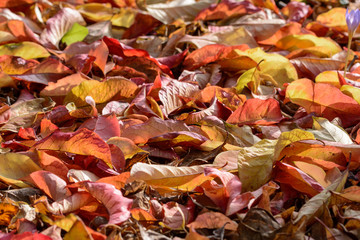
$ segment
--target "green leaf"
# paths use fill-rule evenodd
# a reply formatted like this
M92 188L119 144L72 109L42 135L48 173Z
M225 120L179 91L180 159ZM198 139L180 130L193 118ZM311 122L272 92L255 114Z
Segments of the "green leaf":
M63 37L61 41L66 44L69 45L73 43L81 41L87 36L89 31L88 30L87 28L77 23L74 23L72 27Z

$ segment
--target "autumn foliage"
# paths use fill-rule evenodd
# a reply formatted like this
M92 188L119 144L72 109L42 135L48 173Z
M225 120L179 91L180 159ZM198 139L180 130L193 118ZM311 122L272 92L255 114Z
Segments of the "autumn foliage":
M347 9L360 8L359 2L342 5L348 1L290 1L258 0L239 1L231 0L142 0L51 0L47 1L25 0L0 0L0 9L0 239L188 239L360 239L360 172L360 70L358 33L353 33L353 44L346 48L349 37L345 16ZM349 69L343 74L348 52Z

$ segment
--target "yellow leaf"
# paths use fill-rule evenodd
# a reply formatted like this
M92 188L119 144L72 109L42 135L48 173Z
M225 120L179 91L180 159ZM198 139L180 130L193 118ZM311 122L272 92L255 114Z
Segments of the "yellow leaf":
M254 49L249 49L245 51L235 50L233 51L240 56L244 56L244 55L249 57L258 63L261 61L261 73L266 74L270 76L278 83L279 87L282 87L284 83L288 83L293 81L298 78L296 69L290 62L288 59L278 54L267 53L259 48L252 48Z
M325 83L330 84L338 88L342 87L341 86L339 81L338 74L336 71L325 71L323 72L322 72L316 76L315 81L317 83Z
M316 19L317 22L321 22L320 23L329 27L335 28L339 31L347 31L346 17L346 9L342 7L335 7L337 8L333 8L326 12L318 15Z
M82 14L82 16L92 21L98 22L102 21L106 21L111 19L113 15L113 11L110 3L103 4L99 3L89 3L87 4L79 5L75 8Z
M357 87L356 87L349 85L342 85L340 89L342 93L343 93L348 96L353 98L356 102L360 104L360 89Z
M78 219L76 215L71 213L65 217L54 222L53 221L52 226L53 224L68 232L74 224Z
M111 137L107 142L107 144L112 144L117 146L120 148L124 155L125 159L130 159L139 153L146 154L149 152L143 150L136 145L133 141L127 138L121 137Z
M295 35L289 35L281 39L276 43L276 47L290 51L293 51L299 49L303 49L311 47L320 46L325 47L329 52L329 57L341 51L342 50L338 44L336 42L329 38L318 37L310 34L298 35L293 34Z
M129 8L121 8L119 13L115 14L111 19L112 26L113 25L119 27L123 27L128 28L134 23L135 17L137 13L133 9Z
M271 178L271 174L273 166L274 154L275 146L277 142L276 140L272 140L264 139L257 143L251 147L246 147L238 151L238 172L240 180L242 184L242 192L253 191L257 189L263 185Z
M43 47L40 45L36 43L32 42L28 42L24 41L26 42L15 43L11 43L0 46L0 56L3 55L9 55L23 57L21 58L28 59L45 58L50 56L49 52Z
M18 187L30 187L22 181L17 179L23 178L31 173L42 169L31 159L31 158L25 155L16 153L8 153L0 155L0 179L6 183L10 185L14 185Z
M315 138L313 134L304 130L299 129L295 129L293 130L288 132L284 132L281 134L275 147L275 150L274 159L277 160L282 150L288 145L294 142L300 141L303 140L314 140Z
M244 87L247 86L253 93L258 94L258 89L261 84L268 85L266 84L271 84L275 86L277 86L278 85L271 75L262 73L260 66L255 67L257 68L252 68L247 71L239 77L236 87L235 87L238 93L241 93ZM260 61L259 65L262 63Z
M73 224L73 225L69 231L69 232L65 234L64 239L65 240L79 239L84 240L91 240L93 239L91 235L87 229L86 230L86 226L80 218Z
M85 100L86 96L91 96L95 101L95 103L104 103L113 100L127 99L133 97L138 88L136 84L124 78L120 77L114 77L104 82L100 82L95 80L83 81L77 86L71 89L71 90L65 98L64 103L74 102L77 107L86 106L88 105Z

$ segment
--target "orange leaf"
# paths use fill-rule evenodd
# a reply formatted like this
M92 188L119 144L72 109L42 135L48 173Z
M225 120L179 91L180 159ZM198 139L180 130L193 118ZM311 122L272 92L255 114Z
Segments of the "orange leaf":
M148 212L143 209L139 208L133 208L135 209L131 209L131 216L138 221L144 222L153 221L157 221L157 219L152 215Z
M120 174L121 175L107 177L101 178L95 182L103 183L107 183L112 185L115 186L116 189L120 189L124 187L127 180L130 176L130 172L124 172Z
M236 2L228 1L221 1L220 3L215 5L211 5L210 7L203 10L198 14L194 20L196 21L201 20L205 21L225 19L234 15L239 16L247 14L252 14L262 10L261 9L256 7L249 2L247 1Z
M301 24L296 22L290 22L282 27L277 31L269 38L258 42L258 43L266 45L274 45L281 39L289 35L296 34L298 35L303 34L313 34L313 33L303 28Z
M192 70L196 69L200 67L209 63L217 61L222 59L226 59L226 57L232 50L237 49L243 51L249 49L249 48L246 44L235 46L227 46L220 44L214 44L210 45L207 45L201 48L194 51L185 58L183 65L185 69Z
M20 57L8 55L4 55L0 56L0 69L1 69L3 73L10 74L22 74L38 65L39 63L38 61L30 59L26 60Z
M85 182L84 185L88 192L103 204L107 209L109 213L110 218L108 224L120 224L125 221L130 217L130 210L133 200L125 197L124 198L120 190L116 189L113 185L105 183L99 183Z
M49 82L47 86L40 92L41 96L48 96L58 103L62 103L66 95L70 92L72 88L77 86L82 82L87 80L90 79L83 74L79 72L78 73L70 75L60 79L55 82Z
M34 184L40 189L43 191L50 197L55 201L62 200L71 195L70 191L66 188L67 183L62 179L54 174L46 171L37 171L30 174L29 177L33 184Z
M9 8L18 7L20 6L33 4L36 1L34 0L21 0L17 1L9 0L4 0L0 2L0 8Z
M279 102L274 99L270 99L264 100L253 98L255 99L250 99L246 101L243 105L237 108L230 116L227 120L228 123L235 124L247 125L251 124L264 125L268 125L272 124L277 123L283 118L280 109Z
M293 82L287 87L286 92L286 97L292 102L301 106L305 108L308 113L314 112L330 120L330 121L336 117L339 117L342 121L343 126L347 127L357 123L360 118L360 105L352 98L344 94L337 88L331 85L322 83L315 83L308 79L300 79Z
M200 228L214 229L218 229L223 227L228 230L231 230L236 231L237 229L237 225L239 225L223 214L219 212L205 212L207 213L199 214L197 217L193 222L187 225L187 227L195 229Z
M3 226L8 226L10 223L12 219L17 213L19 209L18 207L10 203L2 202L0 204L0 225Z
M7 22L7 26L11 33L16 37L18 41L31 41L37 43L39 43L37 36L34 33L23 21L17 20L10 20Z
M47 153L45 152L47 151L38 151L38 155L39 161L40 166L43 170L51 172L62 178L63 180L67 180L67 174L69 169L68 168L63 161L58 158Z
M38 142L34 147L35 149L44 150L52 150L72 153L82 155L90 155L98 158L102 160L107 164L111 165L111 154L109 146L95 133L87 129L84 128L72 133L65 133L58 130L54 132L54 133Z
M283 161L291 163L293 161L303 161L309 163L314 164L321 167L325 170L329 170L335 167L340 168L338 169L344 170L347 164L347 160L343 152L339 148L331 146L324 146L321 144L314 145L316 144L311 145L299 142L292 143L282 150L280 155L278 159L285 157Z
M288 184L292 187L298 191L306 194L312 197L316 195L325 189L316 181L308 175L299 169L288 164L284 163L278 161L274 170L275 174L274 180L279 182L281 183Z

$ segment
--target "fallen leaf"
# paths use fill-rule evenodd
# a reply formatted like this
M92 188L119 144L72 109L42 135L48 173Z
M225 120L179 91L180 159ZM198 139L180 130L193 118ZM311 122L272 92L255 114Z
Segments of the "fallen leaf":
M273 166L273 162L277 159L274 159L275 144L277 144L277 140L263 140L250 147L246 147L242 149L237 151L238 174L242 185L242 192L253 191L259 188L263 185L270 180Z
M286 163L284 163L279 161L275 163L275 167L276 166L274 171L275 175L274 179L279 182L282 183L288 184L296 190L303 193L307 194L307 195L312 197L318 194L324 190L324 187L320 185L317 181L312 178L307 174L301 170Z
M283 38L279 40L276 44L277 48L284 49L289 51L293 51L299 49L312 47L319 46L326 47L326 48L329 52L329 57L341 51L341 49L338 44L334 41L330 39L326 38L317 37L313 35L309 34L306 34L302 35L290 35Z
M66 188L67 184L64 180L52 173L45 171L37 171L30 174L29 178L33 184L43 191L50 197L55 201L57 201L62 200L71 195L70 191Z
M261 10L261 9L256 7L252 4L251 3L246 1L242 2L237 2L225 1L211 6L205 9L198 13L194 20L196 21L199 20L208 21L221 19L222 20L233 16L234 15L239 16L237 15L242 15L255 13Z
M222 214L223 213L215 212L205 212L207 213L199 214L197 217L194 221L186 226L192 229L204 228L211 229L217 229L223 227L228 230L233 230L234 232L237 228L237 224L229 218Z
M150 4L145 7L148 13L163 23L168 24L172 23L175 19L182 19L188 21L194 19L198 12L216 2L213 0L205 0L200 2L193 0L175 0L168 3L164 3Z
M7 55L16 56L20 57L24 59L28 59L45 58L50 56L49 52L43 47L37 43L25 41L24 42L16 43L11 43L3 45L0 46L0 55Z
M59 43L64 35L72 28L75 23L78 23L82 25L86 25L84 20L79 12L73 9L65 7L60 10L56 15L46 21L46 27L41 34L40 38L41 43L50 48L59 48Z
M28 156L23 154L17 153L6 153L0 155L1 166L0 171L0 176L1 180L10 185L14 185L20 187L27 187L30 186L19 179L27 176L33 172L41 170L39 166Z
M276 100L272 99L263 100L254 98L255 99L250 99L246 100L244 104L236 109L229 117L227 120L227 123L243 125L257 124L258 125L267 125L271 124L278 123L283 117L280 110L279 104Z
M90 155L98 158L102 160L107 164L111 164L111 155L109 147L97 134L89 130L85 129L81 129L76 132L70 133L65 133L58 130L53 133L49 136L43 139L33 146L35 149L42 150L51 150L83 155Z
M288 86L286 90L286 97L290 99L290 101L301 106L305 108L308 113L314 112L326 118L330 121L336 117L340 117L343 123L344 127L350 126L356 122L358 118L357 116L360 111L360 105L352 98L344 94L337 88L333 86L328 84L318 83L314 83L307 79L299 79ZM326 94L332 92L331 96Z
M145 181L149 185L156 187L161 187L181 190L184 191L191 191L202 183L212 178L210 178L203 175L204 169L206 166L180 167L169 166L161 165L151 165L143 163L137 163L132 166L130 173L130 179L129 177L128 182L135 180L141 180Z
M105 183L101 183L85 182L84 185L88 192L103 204L107 208L109 215L109 220L108 224L120 224L130 218L130 208L134 200L122 196L121 191L116 189L113 185Z
M135 93L138 88L136 84L124 78L120 77L114 77L104 82L100 82L95 80L90 80L81 82L78 86L72 88L65 98L64 103L74 102L78 108L79 107L88 105L85 100L86 96L90 96L94 99L96 103L104 103L113 100L127 99L133 97ZM106 92L106 94L103 93Z

